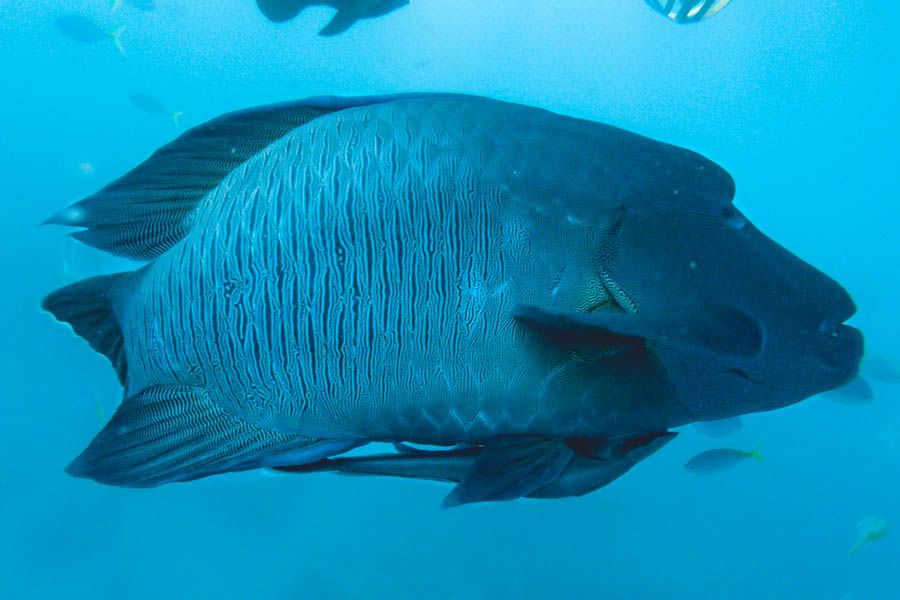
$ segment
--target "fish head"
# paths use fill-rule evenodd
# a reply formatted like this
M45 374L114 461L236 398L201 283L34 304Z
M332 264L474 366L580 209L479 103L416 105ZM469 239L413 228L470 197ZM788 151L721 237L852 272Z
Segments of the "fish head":
M658 196L623 204L609 221L598 249L599 269L610 296L621 311L647 320L645 339L664 370L676 397L696 419L716 419L782 407L846 384L857 374L863 350L862 332L844 323L857 311L851 297L838 283L764 235L732 203L735 188L726 172L713 163L694 155L692 166L701 165L706 174L685 185L675 181L675 195L670 185L664 200ZM675 314L676 325L669 323L667 331L654 335L653 328L666 321L652 316Z

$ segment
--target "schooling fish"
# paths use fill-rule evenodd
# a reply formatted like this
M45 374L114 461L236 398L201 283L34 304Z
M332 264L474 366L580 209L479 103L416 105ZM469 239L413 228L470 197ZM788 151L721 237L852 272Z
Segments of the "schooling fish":
M134 106L147 113L166 117L170 118L177 128L179 125L179 119L185 113L182 111L174 111L172 110L156 98L148 94L140 93L129 95L129 99Z
M680 24L697 23L714 15L729 4L731 0L646 0L647 4L657 12L665 16L674 22Z
M155 0L124 0L124 3L136 9L146 12L150 12L156 9L156 5ZM123 0L112 0L110 8L112 10L116 10L123 4Z
M692 426L699 434L712 438L721 438L736 432L742 428L742 421L740 417L731 417L731 418L707 421L701 421L693 424Z
M515 104L464 95L416 94L384 97L318 98L233 112L191 129L106 188L52 216L47 222L80 228L72 235L89 246L148 263L136 271L88 279L49 294L42 306L111 361L125 389L124 400L105 428L67 470L107 484L143 487L247 469L311 464L373 441L482 448L449 500L449 504L533 495L611 439L665 438L667 428L786 406L845 383L855 376L862 351L862 333L842 324L856 309L841 286L764 236L732 204L735 184L722 168L692 152L604 125Z
M724 448L714 449L702 452L694 456L685 464L684 468L689 471L703 473L713 473L729 469L747 459L752 458L761 462L763 458L759 451L758 447L751 451L729 448Z
M92 20L77 14L67 14L58 18L55 23L59 31L68 38L84 43L97 43L111 40L121 54L125 55L124 48L121 43L121 35L126 26L119 27L111 31L107 31L101 28Z
M344 32L354 25L358 20L374 18L386 15L409 4L409 0L257 0L258 9L270 20L276 22L284 22L294 18L305 8L312 6L327 6L335 9L336 13L332 19L324 28L319 31L319 35L326 36L333 36Z

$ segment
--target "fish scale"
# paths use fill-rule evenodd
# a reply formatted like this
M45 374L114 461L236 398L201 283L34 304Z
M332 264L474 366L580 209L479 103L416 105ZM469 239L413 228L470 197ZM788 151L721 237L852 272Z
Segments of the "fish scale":
M487 339L511 339L511 320L497 317L511 310L511 294L489 299L482 288L517 278L492 257L504 255L506 265L523 264L520 256L510 261L497 230L501 221L502 192L480 193L483 184L464 178L452 189L434 174L444 172L446 162L456 170L466 159L443 149L458 144L446 127L412 140L406 149L382 135L398 111L394 107L356 122L353 110L295 132L237 169L199 206L191 234L148 267L142 278L143 298L154 298L127 320L140 324L177 298L212 300L207 311L200 302L184 300L201 314L219 321L207 324L211 346L191 349L173 363L221 364L205 376L207 387L220 405L252 422L281 431L317 433L336 431L365 435L398 435L400 429L413 425L421 441L440 442L481 425L449 418L452 413L472 413L465 406L479 395L475 387L491 389L498 385L498 371L488 359L473 379L467 365L468 357L489 354ZM488 429L502 421L506 403L531 394L524 368L509 377L522 385L481 415ZM349 179L343 172L351 162L343 148L379 146L382 159ZM220 290L211 298L203 292L223 281L234 281L256 293L242 296L226 310ZM260 269L275 273L284 258L288 256L298 265L291 278L260 278ZM360 390L368 390L374 380L383 382L375 398L392 399L390 407L360 401ZM412 243L420 230L439 235L440 253L428 252L425 243ZM261 406L241 402L252 384L274 399ZM395 172L405 185L390 195L380 171ZM170 340L181 336L183 319L171 319L162 336ZM368 300L368 315L353 310L354 285ZM214 266L186 281L177 275L200 263ZM423 273L452 284L446 289L423 285ZM514 337L494 353L515 352L520 344ZM355 355L369 357L366 362L346 360L348 346L357 348ZM306 308L298 313L276 308L296 301ZM354 240L371 239L380 250L372 253ZM292 247L278 240L293 240L307 252L291 255ZM368 432L367 425L373 417L387 432ZM131 337L136 341L129 354L141 353L140 335ZM440 367L452 387L429 371ZM383 195L365 194L372 186L384 189ZM340 249L346 256L347 266L336 264ZM275 311L283 315L283 324L270 321ZM272 182L269 173L291 173ZM403 373L417 364L435 366ZM274 352L283 339L289 351ZM238 182L252 193L237 194ZM162 375L178 381L180 372ZM375 339L366 334L374 323ZM396 157L410 156L405 166ZM155 273L168 274L160 282Z

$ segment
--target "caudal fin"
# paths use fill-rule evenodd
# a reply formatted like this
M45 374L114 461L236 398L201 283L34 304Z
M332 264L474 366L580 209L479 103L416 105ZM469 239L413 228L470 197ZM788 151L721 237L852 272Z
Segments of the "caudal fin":
M117 49L122 56L125 57L126 53L122 44L121 39L121 35L127 27L123 25L108 33L112 39Z
M174 111L171 116L174 124L176 127L180 127L180 118L184 115L184 111Z
M761 453L762 442L759 442L755 448L749 454L750 457L760 462L764 462L764 459Z
M52 292L42 302L42 308L50 313L59 321L69 324L77 335L85 339L93 349L107 357L113 365L120 381L124 385L127 375L127 363L122 331L114 311L114 299L117 295L120 282L129 274L122 273L111 275L95 277L80 281Z

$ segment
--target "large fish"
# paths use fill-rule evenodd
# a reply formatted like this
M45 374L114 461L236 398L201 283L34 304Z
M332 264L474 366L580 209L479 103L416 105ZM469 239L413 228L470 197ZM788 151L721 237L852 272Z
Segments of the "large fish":
M70 474L120 486L150 486L237 470L310 464L373 441L480 448L448 500L449 504L529 496L560 478L613 439L626 446L663 436L669 427L782 407L846 383L856 374L863 346L861 333L844 323L856 310L841 286L764 236L732 204L734 182L722 168L695 153L600 124L483 98L457 95L408 95L364 98L319 98L231 113L190 130L120 179L50 218L47 222L82 228L72 235L88 245L148 263L138 271L84 280L49 294L42 306L110 359L125 389L123 403L109 423L68 467ZM602 460L597 481L611 468Z
M327 6L336 10L335 14L329 23L319 31L319 35L326 36L333 36L344 32L354 25L358 20L380 17L390 13L409 4L409 0L257 0L258 9L272 22L283 22L293 19L305 8L312 6Z

